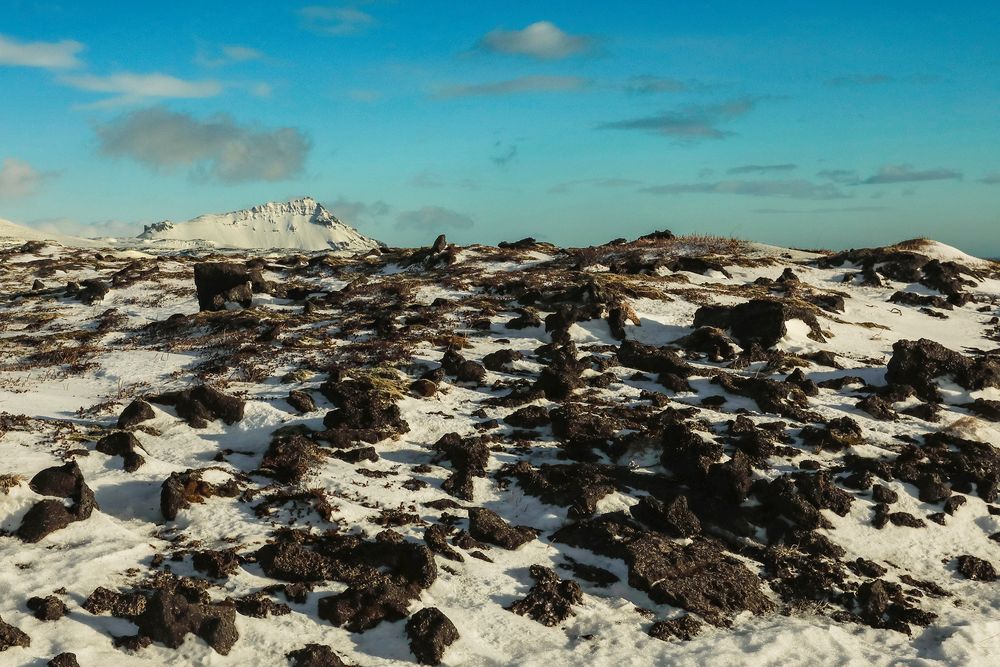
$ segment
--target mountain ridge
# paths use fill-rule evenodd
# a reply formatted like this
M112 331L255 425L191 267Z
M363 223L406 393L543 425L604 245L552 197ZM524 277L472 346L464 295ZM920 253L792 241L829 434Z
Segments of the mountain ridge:
M343 222L321 204L311 197L302 197L283 202L269 202L230 212L204 214L183 222L162 221L145 226L138 238L147 241L204 241L220 247L243 248L292 248L302 250L332 250L361 252L385 246L380 242L366 236L353 227Z

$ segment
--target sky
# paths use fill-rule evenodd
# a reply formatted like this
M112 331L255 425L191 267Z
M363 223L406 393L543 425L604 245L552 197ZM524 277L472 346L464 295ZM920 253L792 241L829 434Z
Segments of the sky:
M670 2L584 3L573 1L484 3L435 0L374 0L328 4L253 1L81 2L0 0L0 218L49 230L90 236L138 234L147 223L241 209L264 202L311 195L364 233L394 245L424 245L443 232L453 241L490 243L530 236L564 245L585 245L658 231L717 234L805 248L862 247L926 235L984 256L1000 256L1000 2L978 2Z

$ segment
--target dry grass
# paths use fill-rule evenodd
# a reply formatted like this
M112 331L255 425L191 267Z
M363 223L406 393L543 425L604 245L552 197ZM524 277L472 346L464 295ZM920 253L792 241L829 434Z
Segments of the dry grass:
M28 479L24 476L19 474L9 473L0 474L0 493L7 495L9 494L10 490L20 485Z

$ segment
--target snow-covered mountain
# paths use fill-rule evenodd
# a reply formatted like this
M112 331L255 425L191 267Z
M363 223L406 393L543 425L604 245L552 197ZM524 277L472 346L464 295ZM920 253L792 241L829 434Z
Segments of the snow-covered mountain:
M51 232L47 232L14 223L4 219L0 219L0 245L18 244L28 241L53 241L65 246L78 247L83 247L95 245L95 243L89 240Z
M177 223L165 221L146 226L139 239L158 241L162 240L205 241L217 246L235 248L291 248L310 251L321 250L363 251L382 246L380 242L365 236L352 227L342 222L312 198L305 197L285 202L271 202L243 210L220 214L206 214L185 222Z

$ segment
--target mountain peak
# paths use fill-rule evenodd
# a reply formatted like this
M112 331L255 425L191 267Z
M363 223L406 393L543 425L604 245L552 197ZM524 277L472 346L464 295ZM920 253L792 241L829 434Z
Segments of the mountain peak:
M168 239L192 241L200 240L224 247L253 248L293 248L303 250L328 250L363 251L383 245L361 234L357 230L341 221L312 197L301 197L281 202L268 202L245 209L219 214L204 214L186 222L176 223L165 221L147 226L139 237L148 240Z

